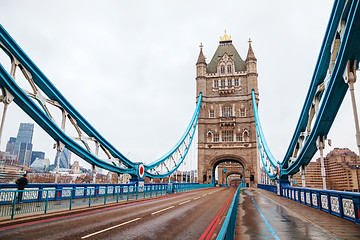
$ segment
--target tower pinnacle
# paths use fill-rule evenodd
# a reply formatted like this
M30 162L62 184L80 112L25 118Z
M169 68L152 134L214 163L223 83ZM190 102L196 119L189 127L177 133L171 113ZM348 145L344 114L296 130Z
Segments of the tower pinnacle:
M197 62L197 64L201 63L205 63L206 65L206 59L204 55L202 49L203 49L203 45L201 42L200 44L199 48L200 46L200 51L199 56Z
M257 60L253 51L252 48L251 44L252 42L251 38L249 38L248 43L249 43L249 47L247 56L246 61L251 60L255 60L255 61Z

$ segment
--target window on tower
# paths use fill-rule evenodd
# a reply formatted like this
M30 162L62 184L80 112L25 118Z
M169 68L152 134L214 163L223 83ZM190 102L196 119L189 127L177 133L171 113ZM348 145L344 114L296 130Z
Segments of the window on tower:
M233 140L233 130L226 130L222 131L222 142L232 142Z
M222 109L222 116L225 117L232 117L233 115L232 108L228 106L224 107Z
M233 72L232 71L231 65L228 65L227 68L227 72L229 73Z
M235 79L235 86L239 86L240 84L239 83L239 79Z
M222 65L220 68L221 75L222 74L226 73L225 72L225 66Z
M245 109L241 109L240 112L240 117L246 117L246 109L244 108Z
M232 79L228 79L227 81L227 85L230 86L232 86Z
M215 118L215 114L214 110L210 110L209 115L210 118Z
M236 136L236 140L239 142L243 142L243 135L241 133L237 133Z
M219 142L219 134L213 134L213 142Z
M218 88L219 87L219 83L218 80L214 80L213 84L214 88Z
M225 87L225 80L221 80L221 87Z

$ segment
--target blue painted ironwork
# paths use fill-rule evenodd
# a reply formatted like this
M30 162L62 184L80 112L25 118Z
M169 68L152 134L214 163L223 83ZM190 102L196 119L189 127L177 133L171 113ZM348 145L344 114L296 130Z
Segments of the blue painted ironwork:
M277 167L279 164L275 159L272 154L268 146L261 127L260 120L258 113L256 101L255 94L254 90L252 90L252 96L254 115L255 120L256 130L257 141L261 159L266 173L270 179L276 179L277 175L277 170L276 172Z
M219 240L227 239L230 240L234 239L235 233L235 229L237 216L240 190L245 187L245 184L240 184L242 185L239 185L234 196L230 207L228 211L227 215L219 233L216 239Z
M177 193L212 187L215 185L209 184L183 183L175 183L171 184L146 184L143 186L124 184L29 184L27 190L16 190L15 184L0 184L0 217L10 216L12 220L15 215L36 212L44 212L45 215L49 210L65 209L71 210L75 207L90 207L94 205L105 205L109 203L124 201L128 201L133 199L148 198L155 196ZM17 197L19 193L23 194L22 202L18 202Z
M277 193L277 186L275 185L261 184L257 184L257 187L271 192L276 193Z
M270 179L287 179L287 175L293 175L298 172L300 167L309 163L317 150L316 141L320 138L326 138L328 133L345 96L348 86L344 80L344 77L348 72L351 65L358 65L360 58L360 18L359 0L353 0L349 1L341 0L335 1L315 69L307 95L295 131L283 160L278 164L268 148L264 137L262 131L257 111L254 93L253 93L253 102L260 155L266 172Z
M58 146L63 145L81 158L93 165L114 172L123 174L126 173L130 174L134 177L142 177L139 173L139 167L143 163L135 163L128 159L104 138L67 100L18 45L0 24L0 48L10 57L12 68L10 75L0 63L0 85L4 97L9 99L14 96L13 101L24 111L41 127L54 139ZM173 149L166 154L161 158L145 166L144 177L153 177L162 178L171 175L181 164L184 160L189 149L194 136L201 104L202 95L200 92L198 103L190 123L183 136ZM58 126L55 122L51 114L45 104L50 104L60 108L63 114L63 121L68 119L74 126L79 135L81 145L65 133L64 126ZM34 92L30 93L20 88L14 79L16 67L19 67L30 84ZM98 158L97 153L100 147L108 157L107 161ZM93 141L97 147L94 154L91 150L87 141ZM166 170L158 170L164 166ZM177 159L175 153L179 155ZM40 108L36 103L40 104Z

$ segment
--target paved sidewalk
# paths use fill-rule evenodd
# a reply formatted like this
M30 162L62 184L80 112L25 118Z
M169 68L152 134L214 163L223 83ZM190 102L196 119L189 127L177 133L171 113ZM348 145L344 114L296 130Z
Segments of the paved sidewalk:
M240 194L240 197L237 224L236 233L236 239L262 239L266 238L279 239L360 239L360 226L352 222L335 216L302 204L285 198L265 190L256 188L248 188Z

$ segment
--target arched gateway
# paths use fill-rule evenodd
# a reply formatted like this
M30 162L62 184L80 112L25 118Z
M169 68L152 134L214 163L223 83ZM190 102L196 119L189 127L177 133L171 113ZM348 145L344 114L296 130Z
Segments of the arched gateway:
M220 184L226 184L227 170L233 174L238 173L247 184L257 183L258 175L258 164L255 122L252 104L251 92L254 88L256 95L256 101L258 105L257 69L256 66L257 62L251 46L251 42L249 39L249 47L247 57L244 62L233 45L231 38L224 34L214 55L208 65L202 51L203 46L200 44L200 53L196 65L197 75L196 79L197 85L197 97L201 91L203 96L201 109L198 124L198 173L199 183L215 183L215 170L218 166L218 180Z

